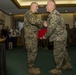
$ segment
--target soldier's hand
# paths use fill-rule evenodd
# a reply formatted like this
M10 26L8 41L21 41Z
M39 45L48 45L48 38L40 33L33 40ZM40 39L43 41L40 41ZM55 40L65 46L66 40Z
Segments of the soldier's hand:
M44 21L44 26L47 27L47 23L48 22Z
M43 39L47 39L44 37L43 35Z

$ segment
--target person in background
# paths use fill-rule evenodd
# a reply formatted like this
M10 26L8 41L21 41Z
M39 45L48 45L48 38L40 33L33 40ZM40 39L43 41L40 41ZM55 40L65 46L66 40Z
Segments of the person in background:
M14 25L12 29L10 29L10 31L11 35L10 33L13 44L13 48L16 48L17 47L17 43L18 31Z
M26 49L25 45L25 41L24 32L24 26L21 30L21 37L22 41L23 49Z
M67 47L70 46L71 40L71 29L69 28L69 24L64 24L66 25L67 35Z
M10 26L6 26L6 29L8 33L8 38L7 39L8 45L8 49L13 49L13 45L12 41L11 34L9 27Z
M36 67L36 61L37 53L38 39L38 28L44 27L42 26L45 25L46 27L46 22L41 21L43 20L38 19L36 15L34 14L37 13L38 13L38 3L34 2L32 2L30 6L30 10L27 11L24 16L24 31L25 43L27 51L27 59L28 67L28 71L33 74L40 74L41 73L40 69Z
M13 43L11 33L9 30L9 36L8 40L9 44L9 49L13 49Z
M3 26L2 30L1 31L1 37L6 39L5 44L5 49L8 49L8 44L9 44L8 40L9 36L8 26Z
M49 0L47 3L46 9L48 13L49 11L49 15L47 21L47 31L43 38L45 38L43 39L49 38L49 41L54 41L54 51L53 49L55 64L56 64L54 69L49 71L49 73L54 74L61 74L62 72L62 70L72 69L71 61L67 52L66 48L67 34L66 28L63 17L61 15L56 9L56 5L54 0ZM63 61L65 62L63 67L63 65L62 65Z
M73 27L70 31L71 31L71 41L72 45L76 45L76 28L74 24Z

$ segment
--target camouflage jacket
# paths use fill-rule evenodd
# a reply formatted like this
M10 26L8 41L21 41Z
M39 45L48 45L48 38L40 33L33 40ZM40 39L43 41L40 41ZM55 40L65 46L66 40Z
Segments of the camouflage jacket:
M34 13L30 10L26 12L24 16L24 31L26 36L33 35L33 33L36 33L36 35L39 27L40 29L43 25L43 21L37 18L35 14L36 13Z
M47 32L44 37L47 38L49 37L49 40L52 41L60 41L68 39L67 38L66 26L65 25L64 20L60 14L57 10L54 10L53 12L49 14L47 21L48 27L47 28Z

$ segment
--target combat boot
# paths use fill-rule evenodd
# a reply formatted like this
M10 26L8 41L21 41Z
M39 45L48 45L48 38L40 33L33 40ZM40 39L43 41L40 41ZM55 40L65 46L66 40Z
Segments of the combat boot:
M72 63L66 63L62 68L62 70L69 70L73 68L71 64Z
M29 73L37 75L41 73L41 72L39 68L36 68L32 67L34 68L29 68L28 72L29 70Z
M52 74L58 75L62 74L62 71L59 69L52 69L54 70L50 70L49 73Z
M31 64L30 63L29 68L34 68L38 70L40 70L40 68L36 68L35 65L36 64Z

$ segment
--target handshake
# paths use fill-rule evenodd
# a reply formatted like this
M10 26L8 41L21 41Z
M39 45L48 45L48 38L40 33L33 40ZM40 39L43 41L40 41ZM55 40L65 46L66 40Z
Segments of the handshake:
M43 39L47 39L44 37L43 35Z
M41 39L46 39L44 36L42 37L39 38Z
M47 23L48 22L44 21L44 27L47 27Z
M44 21L44 27L47 27L47 23L48 22ZM47 39L44 37L43 35L43 39Z

